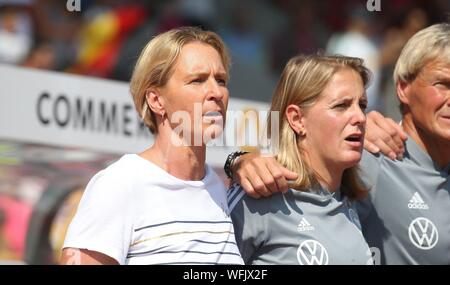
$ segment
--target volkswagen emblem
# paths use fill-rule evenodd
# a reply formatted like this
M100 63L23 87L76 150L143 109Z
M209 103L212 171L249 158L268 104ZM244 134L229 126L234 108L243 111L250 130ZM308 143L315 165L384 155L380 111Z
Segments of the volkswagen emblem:
M304 240L300 245L297 251L297 259L301 265L327 265L329 261L328 253L324 246L316 240Z
M438 237L439 238L437 229L433 223L428 219L423 217L419 217L412 221L409 226L408 231L409 237L412 243L418 248L424 250L428 250L434 247L438 241Z

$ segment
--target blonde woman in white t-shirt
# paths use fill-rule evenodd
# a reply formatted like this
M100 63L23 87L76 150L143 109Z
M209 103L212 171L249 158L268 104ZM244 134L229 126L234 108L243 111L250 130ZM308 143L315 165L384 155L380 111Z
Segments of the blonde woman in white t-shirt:
M209 139L219 136L223 130L228 100L229 55L223 42L217 34L186 26L163 33L151 40L143 50L137 63L130 84L131 93L137 110L145 123L154 135L154 144L140 154L128 154L93 177L88 185L66 236L61 263L66 264L243 264L235 242L233 226L227 213L226 190L220 179L205 162L206 144Z

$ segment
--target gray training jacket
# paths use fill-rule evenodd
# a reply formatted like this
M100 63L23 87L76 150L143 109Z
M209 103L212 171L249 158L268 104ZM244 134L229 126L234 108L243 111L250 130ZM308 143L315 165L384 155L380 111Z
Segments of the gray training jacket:
M436 165L429 155L416 144L410 137L405 144L406 151L403 161L393 161L382 155L373 155L364 151L362 160L360 164L363 179L370 192L368 199L357 203L364 235L373 252L373 257L376 264L450 264L450 164L442 168Z
M228 193L228 203L234 225L236 240L245 264L266 265L284 264L289 265L373 264L370 250L362 235L358 216L353 204L345 197L341 197L340 192L331 194L326 190L303 192L290 189L285 194L277 193L268 198L254 199L245 194L240 185L234 183Z

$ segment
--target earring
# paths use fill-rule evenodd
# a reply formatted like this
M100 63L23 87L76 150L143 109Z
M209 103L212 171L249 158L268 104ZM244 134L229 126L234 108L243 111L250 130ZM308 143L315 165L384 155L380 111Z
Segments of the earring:
M306 131L303 129L301 129L298 134L303 137L304 136L306 135Z
M148 110L148 106L146 102L143 107L143 109L141 113L141 119L143 122L145 118Z

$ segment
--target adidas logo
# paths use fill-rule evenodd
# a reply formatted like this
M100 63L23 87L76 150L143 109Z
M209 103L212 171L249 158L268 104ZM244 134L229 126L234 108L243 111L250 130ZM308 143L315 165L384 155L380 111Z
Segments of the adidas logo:
M301 232L306 231L313 231L314 229L314 227L304 218L302 218L302 219L298 225L297 227L297 231Z
M429 207L424 201L418 193L419 192L415 192L410 200L408 204L408 208L411 209L421 209L428 210L429 208Z

